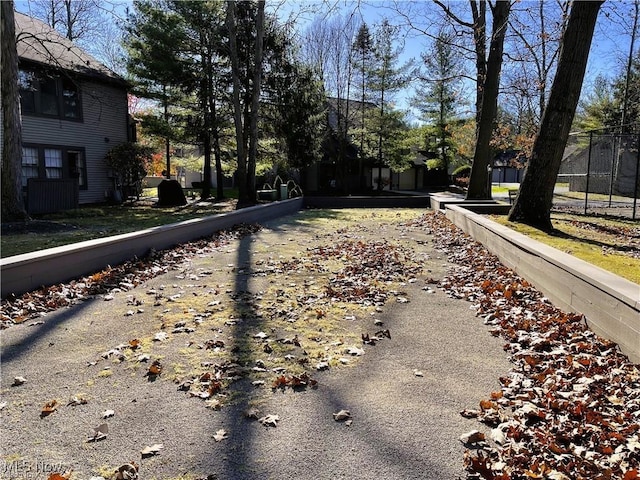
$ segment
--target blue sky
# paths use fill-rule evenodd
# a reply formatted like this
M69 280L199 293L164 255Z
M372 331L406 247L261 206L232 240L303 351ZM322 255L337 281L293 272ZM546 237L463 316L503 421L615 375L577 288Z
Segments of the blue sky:
M630 10L633 0L619 0L615 2L605 2L600 14L592 46L583 92L588 91L597 74L603 74L609 78L622 71L625 57L628 53L631 34L625 33L622 25L626 20L628 29L629 19L624 14ZM267 8L277 12L278 16L282 19L295 15L297 28L302 31L313 19L317 15L322 15L329 11L355 12L356 15L361 15L366 23L372 27L386 17L393 23L405 23L394 8L397 3L403 8L411 4L407 1L375 0L267 0ZM405 47L401 63L412 58L418 59L421 52L427 51L427 43L424 36L415 32L405 36ZM128 1L116 0L109 2L104 2L104 6L111 5L122 15L126 6L132 3ZM412 92L408 90L397 96L396 100L399 108L408 109L408 99ZM29 13L29 0L16 0L16 7L19 12ZM413 3L421 9L428 7L438 9L435 5L425 0ZM468 2L459 2L454 6L465 9ZM527 5L527 0L522 0L518 5L519 9Z

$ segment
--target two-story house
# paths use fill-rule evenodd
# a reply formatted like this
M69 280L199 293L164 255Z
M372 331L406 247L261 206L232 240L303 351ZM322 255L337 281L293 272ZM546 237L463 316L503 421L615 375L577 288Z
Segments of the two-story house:
M19 61L19 82L22 124L22 180L28 212L41 213L74 207L80 204L105 202L113 192L113 176L104 160L109 148L132 139L134 131L128 113L127 82L69 40L41 21L16 12L16 36Z

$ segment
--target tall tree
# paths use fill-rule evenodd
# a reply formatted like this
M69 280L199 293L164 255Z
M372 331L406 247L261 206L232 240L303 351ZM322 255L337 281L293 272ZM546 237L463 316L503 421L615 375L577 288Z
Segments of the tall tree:
M239 3L231 0L226 2L227 8L226 22L229 41L229 52L233 82L232 95L234 110L234 124L236 132L239 194L238 209L255 203L255 178L257 155L258 129L259 111L263 69L263 52L265 29L264 1Z
M324 16L315 20L308 28L305 33L301 52L304 61L316 69L321 77L323 85L328 96L333 98L331 104L335 113L335 120L332 135L337 143L337 159L336 163L338 180L341 188L348 189L349 185L347 178L352 166L347 163L350 159L347 154L350 133L354 124L351 106L350 94L352 81L352 60L354 56L352 46L357 26L355 17L351 15L333 15L328 19Z
M422 66L414 73L420 82L416 89L412 104L420 111L423 119L433 127L430 131L436 136L430 147L438 154L440 167L446 171L453 156L451 137L452 132L448 125L455 120L456 112L462 102L461 97L462 79L461 75L463 70L459 54L453 45L455 34L448 26L444 26L440 30L429 53L421 54Z
M491 6L492 14L492 32L488 57L486 65L486 73L482 83L482 103L477 130L476 142L469 185L466 196L466 200L475 200L490 199L491 195L489 171L492 155L490 143L496 117L504 41L511 4L509 0L499 0Z
M384 154L385 150L383 146L384 142L389 140L393 130L391 126L395 123L387 121L391 118L385 114L395 94L405 86L408 80L408 72L411 63L398 64L401 51L396 45L398 31L385 17L375 31L374 43L375 66L371 72L370 85L371 96L378 106L379 114L379 120L377 124L378 145L377 150L378 178L382 177L382 167L386 160ZM382 182L378 182L378 190L382 189Z
M71 41L86 41L100 31L102 21L101 17L102 13L99 2L95 0L29 0L29 4L35 16L41 19Z
M550 216L554 188L571 125L574 117L582 86L594 30L598 14L603 1L574 1L571 10L563 40L555 77L539 130L519 193L509 215L510 220L524 223L548 231L553 229Z
M258 134L258 123L259 117L260 99L263 71L263 52L265 32L265 0L258 0L257 5L256 20L255 45L251 99L251 113L249 129L250 138L247 171L248 175L247 180L247 189L250 195L255 195L256 187L256 170L257 156Z
M2 221L24 220L27 216L24 206L22 194L21 171L22 147L20 107L20 99L18 87L18 58L16 46L16 38L13 0L0 2L0 49L1 81L2 127L3 131L1 184L2 188Z
M524 3L516 3L511 11L509 24L513 33L506 56L509 61L505 70L504 92L505 102L524 102L528 107L523 113L526 118L532 118L537 128L545 108L560 48L560 42L565 29L570 2L554 2L537 0Z
M147 0L133 2L134 9L128 16L125 30L127 34L124 41L128 55L126 68L134 83L133 93L141 97L159 101L162 110L159 116L147 115L142 119L149 130L165 139L165 159L166 163L165 174L168 179L171 174L171 141L176 138L175 125L172 125L170 111L183 97L180 87L184 79L184 62L181 54L187 40L185 19L169 9L169 4L163 5Z
M366 132L366 111L365 104L367 101L367 96L368 78L372 67L373 55L373 41L368 27L366 23L362 23L359 28L352 46L354 53L353 59L355 72L360 84L360 123L359 127L360 131L360 142L358 168L358 174L359 178L363 179L363 170L364 144ZM361 182L360 187L365 187Z

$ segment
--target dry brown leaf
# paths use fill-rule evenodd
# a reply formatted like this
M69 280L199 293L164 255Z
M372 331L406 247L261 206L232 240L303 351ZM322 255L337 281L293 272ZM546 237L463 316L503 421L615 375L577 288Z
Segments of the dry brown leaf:
M160 361L159 360L155 360L149 367L147 374L149 376L156 376L161 374L163 369L163 367Z
M56 472L50 474L47 478L47 480L67 480L71 477L73 470L69 470L61 474Z
M43 418L47 416L48 416L56 411L59 405L58 401L55 399L51 401L46 403L41 412L40 417Z
M459 438L462 443L469 444L477 443L485 441L485 435L477 430L473 430L460 436Z

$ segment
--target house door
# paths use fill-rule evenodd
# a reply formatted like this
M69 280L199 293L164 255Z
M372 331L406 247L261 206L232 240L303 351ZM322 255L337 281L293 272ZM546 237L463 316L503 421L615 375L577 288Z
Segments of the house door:
M71 178L77 178L79 187L84 187L86 180L85 169L85 165L83 159L82 152L74 150L67 150L67 162L69 174Z

